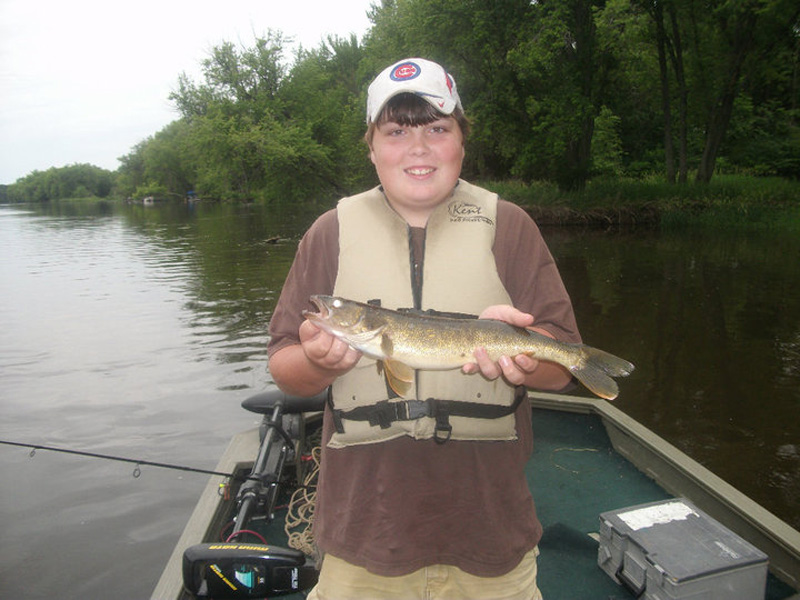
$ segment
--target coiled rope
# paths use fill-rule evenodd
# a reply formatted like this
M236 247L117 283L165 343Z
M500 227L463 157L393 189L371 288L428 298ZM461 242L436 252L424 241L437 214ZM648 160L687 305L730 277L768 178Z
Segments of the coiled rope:
M301 551L308 555L314 555L316 551L312 532L317 492L317 483L320 467L321 447L317 446L311 449L310 455L303 459L313 463L301 484L293 493L289 501L284 529L288 537L288 543L290 547Z

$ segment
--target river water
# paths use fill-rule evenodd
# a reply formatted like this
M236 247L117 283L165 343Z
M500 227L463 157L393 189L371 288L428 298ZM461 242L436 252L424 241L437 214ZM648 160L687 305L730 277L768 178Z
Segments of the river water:
M0 206L0 440L32 443L212 469L231 436L258 423L258 417L240 409L239 403L271 382L266 365L267 324L302 231L324 207L298 214L251 206L136 206L64 204L40 208ZM571 296L585 341L634 361L638 370L622 383L617 405L795 527L800 527L800 266L800 240L791 235L612 233L578 229L544 230ZM143 466L137 478L132 464L114 462L0 445L0 598L148 598L207 478L203 475Z

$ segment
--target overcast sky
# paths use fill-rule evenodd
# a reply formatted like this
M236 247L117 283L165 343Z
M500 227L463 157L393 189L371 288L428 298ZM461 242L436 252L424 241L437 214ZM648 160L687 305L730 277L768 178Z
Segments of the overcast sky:
M9 184L33 171L87 162L112 171L120 167L117 158L128 153L136 143L152 135L178 117L168 99L182 71L198 79L200 63L213 47L224 41L251 46L255 36L265 34L268 29L279 30L307 48L316 48L329 33L345 37L354 32L360 39L370 26L366 14L374 0L149 0L125 1L103 0L0 0L0 184Z

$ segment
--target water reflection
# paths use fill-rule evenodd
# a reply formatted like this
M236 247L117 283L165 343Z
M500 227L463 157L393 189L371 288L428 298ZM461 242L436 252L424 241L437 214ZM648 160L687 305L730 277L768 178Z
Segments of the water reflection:
M785 450L800 441L800 392L798 340L800 335L800 298L794 291L800 281L800 263L786 258L800 255L800 241L789 235L660 235L653 233L619 234L563 230L545 232L573 299L585 340L623 356L638 365L633 376L622 382L618 406L795 526L800 526L800 457Z
M242 363L238 372L264 368L267 326L278 294L295 252L298 231L304 229L308 221L298 217L297 212L279 211L256 206L228 205L191 207L175 204L156 207L130 206L123 215L127 223L148 237L148 249L161 249L177 267L175 271L163 274L165 284L174 276L184 297L185 325L197 347L198 361L212 357L222 363ZM249 383L225 383L220 390L247 389ZM165 259L157 253L151 261L164 269ZM184 277L183 267L191 271L192 277Z

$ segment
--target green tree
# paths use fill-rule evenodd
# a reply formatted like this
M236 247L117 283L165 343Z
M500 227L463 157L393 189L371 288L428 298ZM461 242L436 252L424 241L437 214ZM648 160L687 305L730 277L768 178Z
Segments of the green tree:
M199 82L181 74L173 100L183 118L136 146L123 160L118 176L119 190L158 189L181 194L192 188L202 195L230 199L259 199L279 202L317 200L348 194L376 183L363 140L366 86L378 71L403 56L423 56L442 63L454 74L473 126L464 169L467 177L556 181L562 189L581 189L591 175L630 174L663 170L668 181L687 182L689 170L697 168L697 181L707 181L716 168L745 169L753 173L795 175L800 171L800 130L797 123L800 43L797 6L789 0L711 0L702 6L691 0L383 0L371 9L372 27L361 44L355 37L329 39L316 49L298 51L290 62L284 57L285 41L280 33L269 32L248 47L225 43L208 53ZM30 197L48 197L66 183L42 175L25 188Z
M731 158L747 154L739 151L726 156L726 136L740 95L766 97L773 107L781 107L783 116L792 112L785 110L797 92L782 93L779 100L769 90L790 88L796 72L798 40L797 7L781 0L714 1L701 8L692 0L609 0L597 19L602 42L612 50L617 65L612 74L615 93L606 95L606 102L616 114L625 115L621 125L622 144L632 162L641 162L660 150L667 180L685 182L693 163L697 171L696 181L707 182L713 175L718 157L724 157L723 165L731 165ZM658 125L662 143L656 146L654 123ZM743 132L741 127L733 122L733 131Z
M669 183L674 183L676 179L675 152L675 133L673 125L672 75L669 68L671 64L674 76L676 92L679 99L678 118L678 180L684 184L687 179L688 164L687 159L687 103L688 93L685 74L681 29L677 19L676 0L637 0L631 5L641 8L649 17L655 32L653 39L656 47L662 116L665 171L666 178ZM665 18L665 12L668 17L668 24Z
M186 192L193 189L195 176L191 147L190 132L188 124L185 120L178 120L171 123L155 134L147 145L143 149L144 181L158 184L168 195L181 198L185 197Z
M291 71L284 61L284 40L281 34L271 32L265 37L257 38L253 46L238 48L227 42L214 49L203 63L203 83L194 83L183 75L172 98L190 128L187 138L195 175L195 189L199 194L228 199L260 199L268 201L300 201L328 194L337 184L336 147L343 130L333 124L341 122L343 107L347 98L340 93L347 83L332 91L320 82L332 81L330 74L313 66L316 55L301 52ZM346 64L349 52L357 57L358 47L339 40L331 42L332 57Z
M624 175L623 164L623 155L621 142L618 130L621 118L615 115L609 108L603 106L595 120L595 125L591 145L592 166L591 171L592 175L613 176L620 176Z
M340 196L352 193L374 183L374 171L366 158L366 146L363 139L365 118L364 108L366 101L365 90L368 80L362 65L364 50L354 35L347 38L330 37L315 50L300 52L290 73L280 92L287 112L295 123L302 122L309 126L311 139L328 151L331 170L325 173L320 173L321 183Z
M514 56L526 78L530 79L534 90L529 102L529 111L541 141L549 151L548 167L561 189L582 189L587 181L591 162L590 152L595 120L602 106L608 66L606 56L598 40L594 14L600 4L584 0L560 0L536 4L536 18L531 21L526 41Z
M141 187L145 182L145 173L144 152L152 137L137 143L127 155L117 158L121 165L117 172L116 183L116 187L117 193L126 197L133 197L137 188Z

